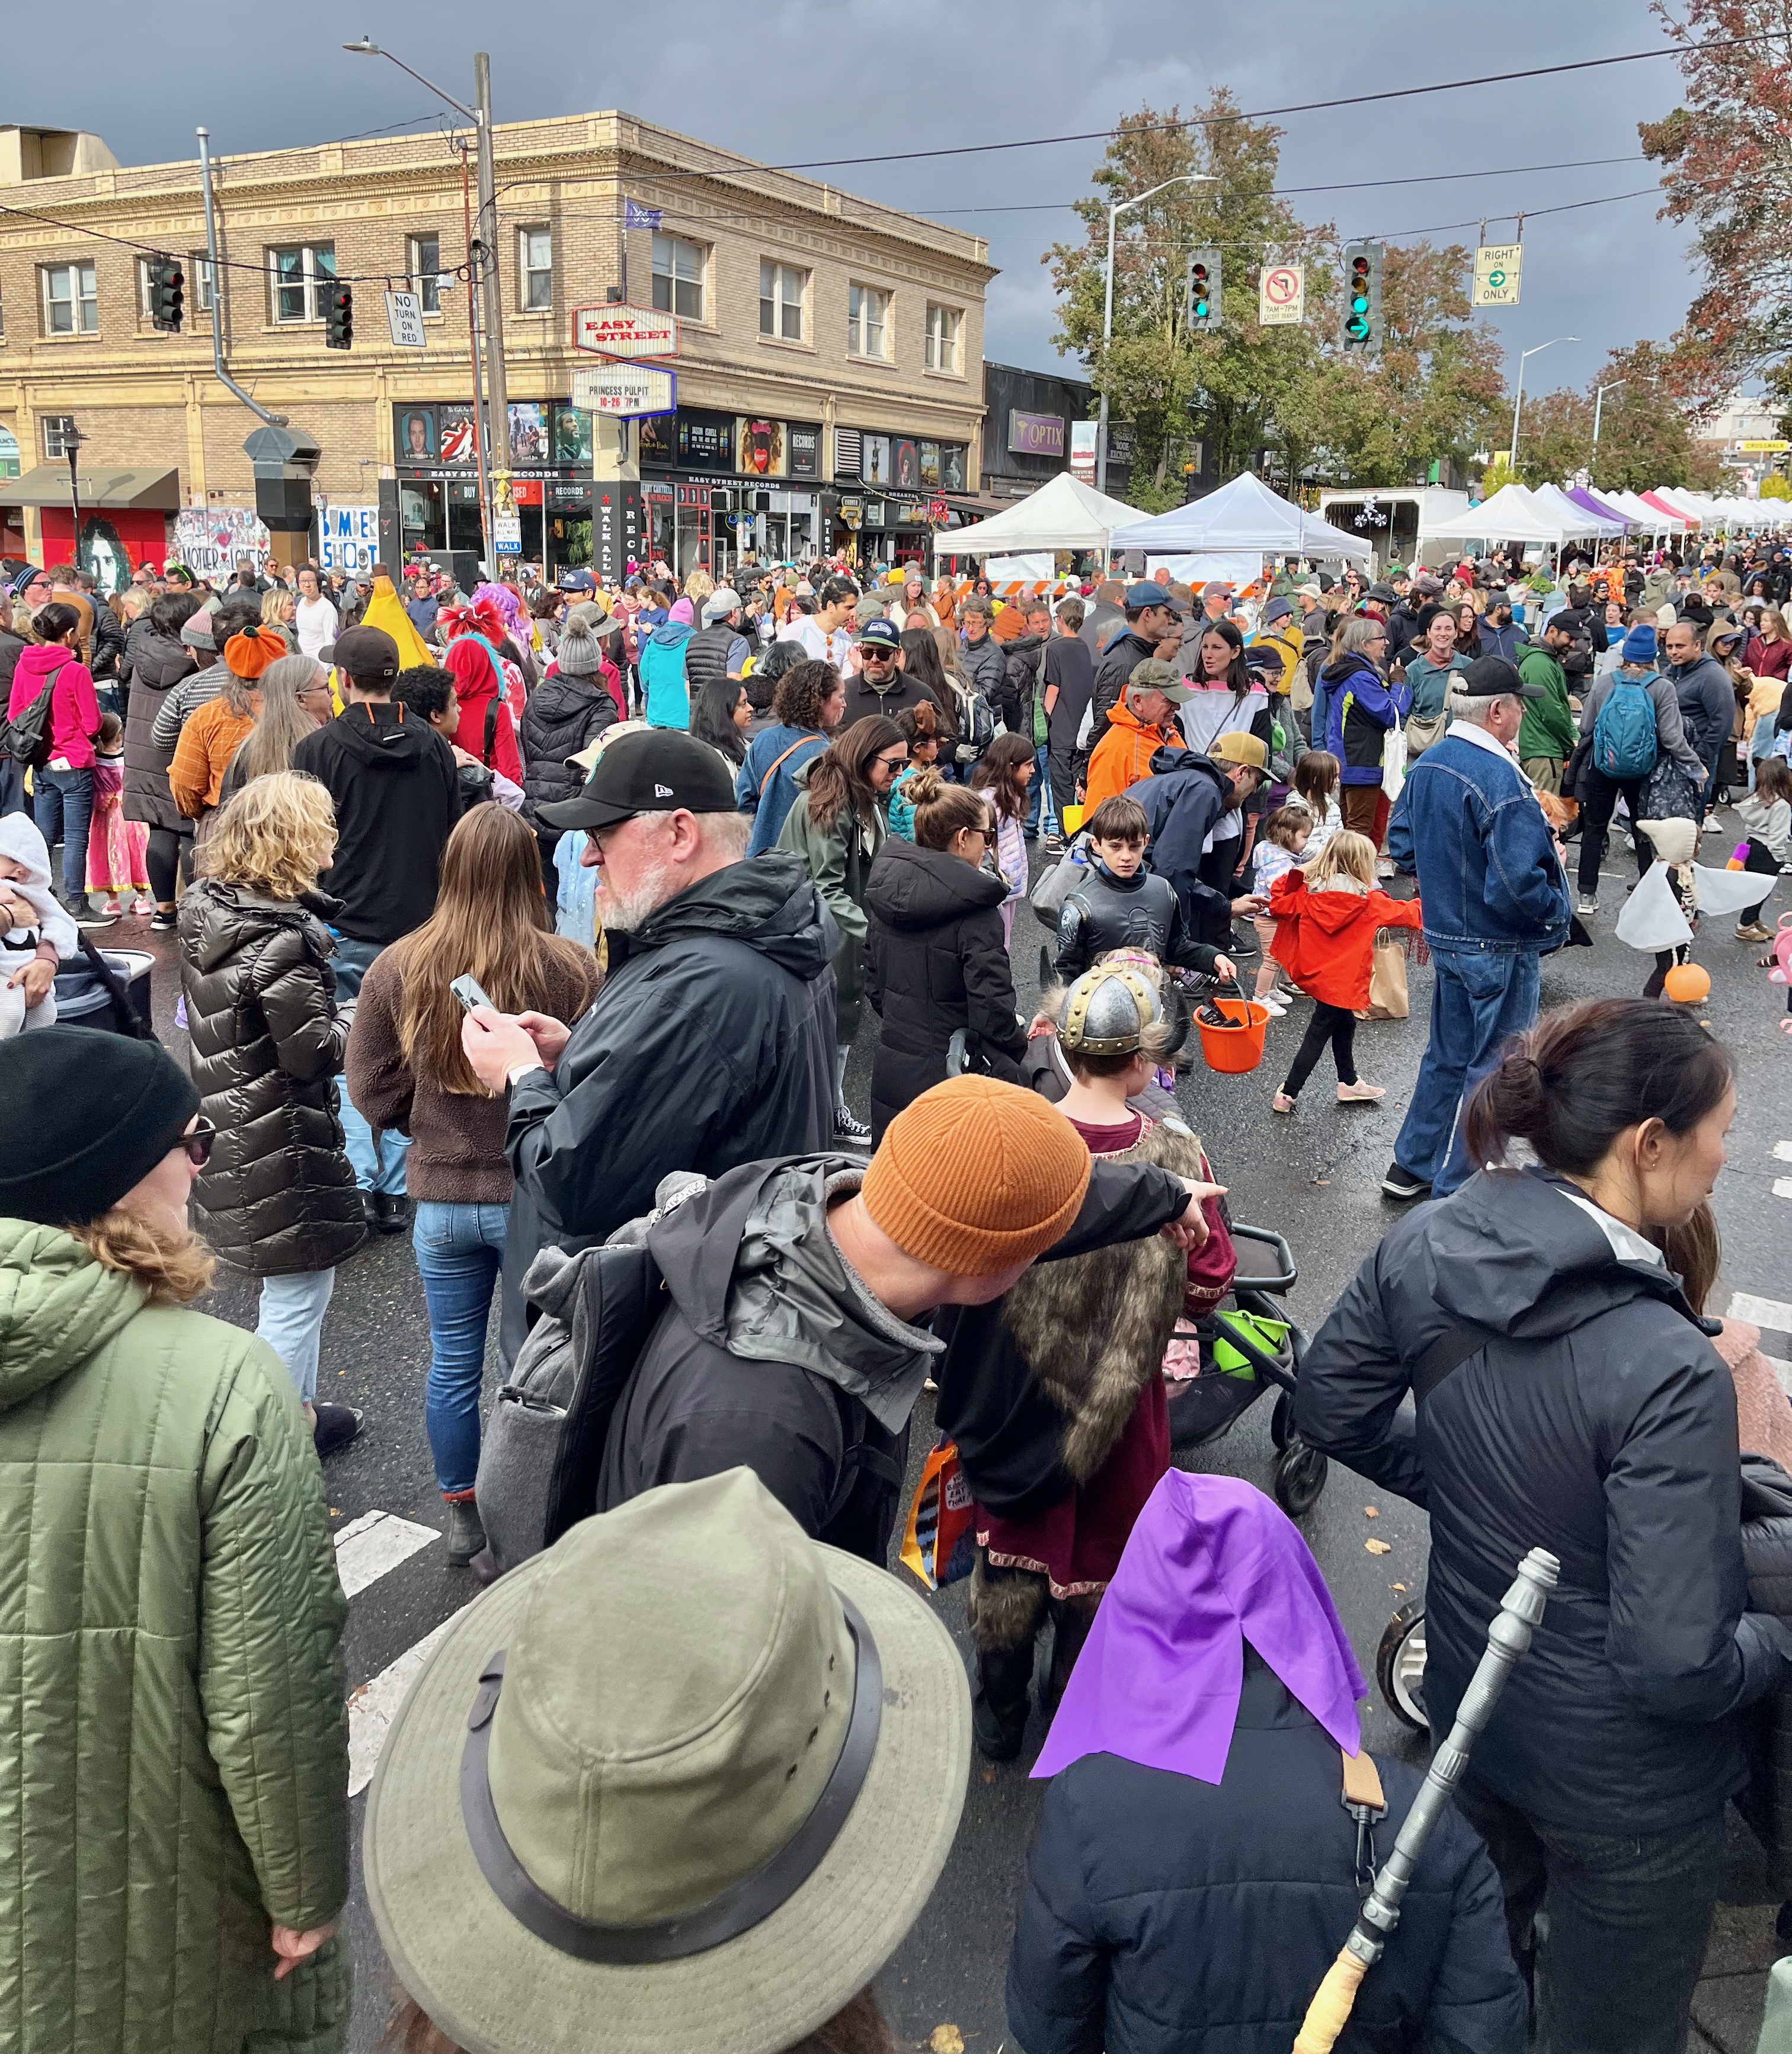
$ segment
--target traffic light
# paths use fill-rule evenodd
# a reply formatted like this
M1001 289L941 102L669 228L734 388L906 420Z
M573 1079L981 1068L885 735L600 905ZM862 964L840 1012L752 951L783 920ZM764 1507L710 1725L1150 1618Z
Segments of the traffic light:
M352 293L350 285L332 282L325 289L325 347L345 350L351 348L352 340Z
M1222 302L1222 258L1219 249L1210 247L1196 250L1188 259L1186 325L1191 333L1211 332L1220 325Z
M1380 350L1384 337L1381 304L1382 244L1361 241L1347 245L1344 253L1345 273L1344 306L1339 339L1341 348L1348 352L1374 354Z
M156 256L148 260L147 269L150 317L156 329L178 333L183 325L185 276L177 261L164 256Z

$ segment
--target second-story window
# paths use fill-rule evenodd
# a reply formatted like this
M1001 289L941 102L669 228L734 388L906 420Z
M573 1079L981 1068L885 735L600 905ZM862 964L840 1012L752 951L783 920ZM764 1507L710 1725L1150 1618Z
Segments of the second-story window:
M706 251L702 246L680 237L656 231L652 238L652 302L654 308L701 322L704 318L704 274Z
M852 355L880 359L888 358L888 293L855 283L849 286L849 351Z
M927 310L924 366L930 370L955 373L962 370L959 352L962 319L960 310L930 303Z
M195 254L189 258L186 268L192 305L198 312L209 315L211 310L213 297L213 271L209 255Z
M325 293L336 274L336 257L333 242L273 248L268 253L274 290L274 319L279 324L321 321L325 313Z
M526 312L551 309L553 297L552 231L546 226L532 226L519 230L519 269L521 278L521 305Z
M409 272L412 289L419 297L423 311L427 315L440 313L441 267L439 237L434 234L414 236L409 238Z
M99 324L95 267L91 264L77 263L42 269L45 333L54 335L98 332Z
M803 303L808 273L796 268L762 258L760 264L759 308L759 332L762 336L800 342L803 336Z

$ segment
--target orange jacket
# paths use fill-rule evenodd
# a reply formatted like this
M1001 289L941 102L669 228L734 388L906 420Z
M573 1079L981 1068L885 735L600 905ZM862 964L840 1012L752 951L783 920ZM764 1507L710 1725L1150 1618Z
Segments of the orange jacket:
M168 772L171 792L179 811L185 816L196 820L218 805L224 777L238 748L254 728L254 715L235 714L222 695L200 706L184 722Z
M1310 890L1306 873L1295 867L1274 879L1267 915L1278 923L1270 952L1302 991L1321 1003L1355 1011L1368 1006L1376 933L1383 927L1420 928L1422 915L1419 900L1397 901L1375 887L1365 891L1341 888Z
M1159 748L1177 744L1180 738L1140 721L1122 697L1109 712L1108 730L1092 754L1085 775L1085 818L1105 797L1120 793L1149 775L1152 757Z

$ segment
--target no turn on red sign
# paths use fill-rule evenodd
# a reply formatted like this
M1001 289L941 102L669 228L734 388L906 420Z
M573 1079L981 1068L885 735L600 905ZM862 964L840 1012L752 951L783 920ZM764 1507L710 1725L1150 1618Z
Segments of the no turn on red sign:
M1260 273L1258 321L1260 325L1299 325L1304 321L1304 265L1279 265L1265 267Z

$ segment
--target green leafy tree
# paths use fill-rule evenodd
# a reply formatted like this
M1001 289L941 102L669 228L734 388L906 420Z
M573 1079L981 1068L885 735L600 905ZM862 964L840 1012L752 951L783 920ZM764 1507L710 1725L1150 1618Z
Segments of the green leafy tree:
M1694 443L1688 407L1679 396L1667 352L1646 340L1612 352L1589 390L1609 387L1601 414L1600 440L1586 460L1597 483L1621 490L1644 490L1656 487L1696 484L1707 468Z
M1577 471L1591 466L1593 402L1579 393L1564 388L1526 398L1521 411L1519 446L1514 457L1517 478L1528 487L1546 483L1564 484Z

